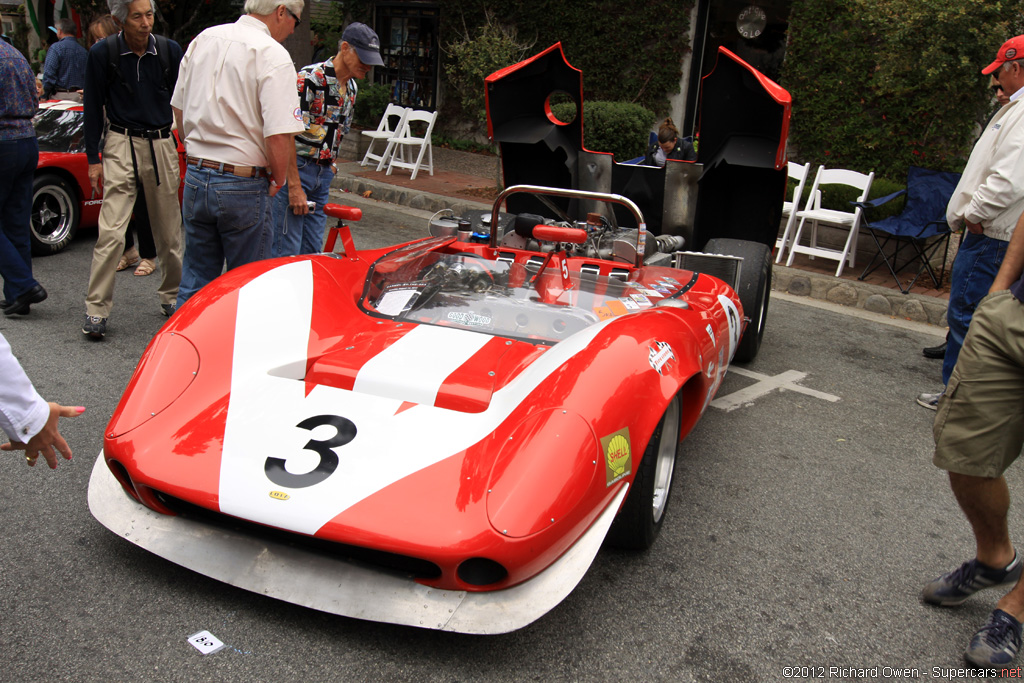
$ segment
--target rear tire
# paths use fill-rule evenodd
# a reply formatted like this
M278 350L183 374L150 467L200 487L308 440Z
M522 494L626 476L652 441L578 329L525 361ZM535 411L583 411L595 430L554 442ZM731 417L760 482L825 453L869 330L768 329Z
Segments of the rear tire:
M749 362L756 358L763 338L771 291L772 271L771 251L768 246L757 242L742 240L721 238L709 240L704 249L705 253L719 253L743 258L740 281L737 292L743 307L744 316L750 319L734 355L734 360L738 362Z
M609 530L608 541L616 547L635 550L646 550L653 544L663 524L669 501L679 440L681 417L680 400L678 394L670 403L652 435L637 469L632 486L624 504Z
M34 256L43 256L57 253L65 248L75 235L80 219L80 209L77 193L62 177L52 174L45 174L35 177L31 210L31 251Z

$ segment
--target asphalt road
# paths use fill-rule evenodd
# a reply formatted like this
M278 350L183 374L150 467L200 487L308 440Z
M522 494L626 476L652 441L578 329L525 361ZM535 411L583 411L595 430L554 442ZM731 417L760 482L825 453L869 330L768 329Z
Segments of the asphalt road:
M19 456L5 456L0 477L0 680L136 681L551 680L779 681L796 672L837 680L880 679L897 669L916 668L916 680L958 680L962 649L996 602L997 595L981 594L958 609L935 609L919 603L922 583L966 560L974 545L942 474L930 464L932 414L913 403L917 392L937 387L939 363L922 358L920 347L937 343L939 332L773 298L761 355L726 378L718 399L681 448L668 518L656 545L644 555L603 550L578 588L546 617L520 631L502 636L470 637L352 620L316 612L233 588L168 563L113 535L90 516L86 496L89 474L100 447L103 429L147 342L163 322L155 295L156 280L119 273L108 339L96 344L80 332L91 252L91 236L83 235L58 256L37 259L33 267L51 296L26 318L0 319L0 327L45 398L89 409L63 426L76 457L53 472L41 465L30 470ZM356 232L357 245L385 244L422 235L425 218L365 203L366 215ZM186 639L207 629L228 647L202 656ZM1022 492L1019 467L1008 473L1012 492ZM1011 512L1012 529L1022 529L1021 506ZM789 388L760 391L790 381Z

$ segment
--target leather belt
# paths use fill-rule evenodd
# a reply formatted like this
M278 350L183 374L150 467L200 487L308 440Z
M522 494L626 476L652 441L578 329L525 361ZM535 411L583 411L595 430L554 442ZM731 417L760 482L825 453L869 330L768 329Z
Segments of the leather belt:
M110 124L109 129L117 133L133 137L143 138L148 140L167 138L171 135L171 126L156 130L136 129L130 129L120 126L114 124Z
M190 156L185 159L188 165L211 169L241 177L247 178L266 177L267 173L266 169L262 167L246 166L238 166Z

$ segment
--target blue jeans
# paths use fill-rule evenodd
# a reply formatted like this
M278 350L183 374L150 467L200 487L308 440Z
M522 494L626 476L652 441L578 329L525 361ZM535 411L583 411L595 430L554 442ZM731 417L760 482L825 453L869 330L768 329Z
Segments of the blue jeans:
M184 185L182 215L185 233L185 250L181 280L176 305L181 306L201 288L222 274L226 260L228 270L269 257L272 238L270 214L269 184L267 178L242 178L213 169L201 168L190 165L187 170Z
M955 366L975 309L988 292L997 274L1006 252L1008 242L987 237L982 234L967 233L955 258L950 279L951 286L947 316L949 331L942 371L943 386L947 384Z
M3 297L9 301L25 293L37 284L32 274L31 257L31 210L34 174L38 160L38 149L36 137L0 141L0 275L3 279Z
M331 183L335 175L330 165L319 165L312 158L299 156L297 160L297 164L302 187L308 200L316 203L315 210L303 216L295 216L288 207L288 188L286 184L273 199L272 216L274 235L272 253L274 257L318 253L322 251L325 227L327 218L322 208L328 201Z

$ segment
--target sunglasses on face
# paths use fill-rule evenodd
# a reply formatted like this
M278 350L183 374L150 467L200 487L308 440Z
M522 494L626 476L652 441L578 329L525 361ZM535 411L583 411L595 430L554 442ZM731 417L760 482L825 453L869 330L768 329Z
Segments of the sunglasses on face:
M285 7L286 12L289 14L294 21L294 28L297 29L301 23L299 17L294 14L291 10Z

